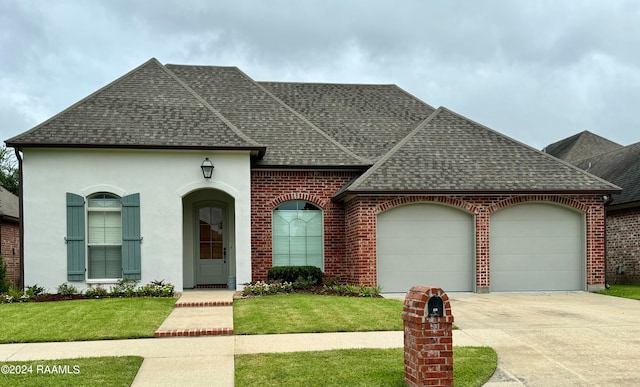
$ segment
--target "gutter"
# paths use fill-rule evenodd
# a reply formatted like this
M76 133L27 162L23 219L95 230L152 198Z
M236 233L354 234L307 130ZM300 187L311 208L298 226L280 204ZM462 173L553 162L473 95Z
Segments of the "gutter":
M20 154L20 149L16 147L14 150L15 155L18 161L19 185L19 190L18 194L19 202L19 230L20 234L19 243L19 249L20 275L19 284L20 288L24 288L24 244L23 205L23 161Z
M418 195L429 196L452 195L479 196L525 195L605 195L611 198L611 194L620 193L622 189L613 189L575 190L528 190L524 189L512 190L486 190L484 189L474 190L408 190L404 191L400 190L356 190L352 191L348 189L339 191L333 196L332 201L337 202L342 200L349 196L403 196Z
M608 259L607 254L608 256L607 242L608 238L607 225L607 207L612 203L613 199L613 195L605 195L606 199L604 205L603 204L604 210L604 236L605 234L604 243L604 283L605 289L610 289L610 284L607 283L607 279Z

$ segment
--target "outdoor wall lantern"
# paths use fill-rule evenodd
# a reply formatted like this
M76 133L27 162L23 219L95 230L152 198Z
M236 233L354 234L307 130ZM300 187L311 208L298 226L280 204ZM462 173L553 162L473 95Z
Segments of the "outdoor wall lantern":
M213 174L214 167L213 163L208 159L210 158L205 158L201 166L202 172L205 179L210 179L212 176L212 172Z

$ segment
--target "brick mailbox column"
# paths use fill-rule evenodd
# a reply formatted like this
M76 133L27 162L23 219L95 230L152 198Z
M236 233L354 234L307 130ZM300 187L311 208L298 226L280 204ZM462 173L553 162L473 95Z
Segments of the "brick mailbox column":
M454 320L451 310L449 299L445 292L440 288L421 286L413 286L407 294L405 299L402 317L404 322L404 360L405 380L409 386L453 386L453 352L452 325Z

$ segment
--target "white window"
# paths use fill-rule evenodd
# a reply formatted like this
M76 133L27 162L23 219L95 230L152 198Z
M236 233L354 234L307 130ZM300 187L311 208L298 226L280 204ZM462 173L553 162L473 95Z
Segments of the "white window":
M120 197L109 193L100 193L92 195L88 199L88 279L110 279L122 277L122 220L121 211L122 207Z
M315 266L323 269L323 219L322 210L312 203L300 200L286 201L273 210L272 235L273 239L272 248L273 266L302 266L306 265Z

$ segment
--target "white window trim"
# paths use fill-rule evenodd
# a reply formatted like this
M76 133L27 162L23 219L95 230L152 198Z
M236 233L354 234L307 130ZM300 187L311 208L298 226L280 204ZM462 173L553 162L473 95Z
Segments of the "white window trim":
M85 233L86 237L85 250L86 280L84 281L88 284L115 284L123 278L121 273L121 277L107 278L89 278L89 272L90 268L89 263L90 257L89 246L117 246L122 247L122 241L118 244L97 244L89 242L89 212L115 212L122 213L122 205L118 208L108 207L89 207L89 199L94 195L102 193L110 194L118 197L122 200L122 196L113 192L105 191L98 191L85 196L86 207L85 214ZM112 186L104 186L108 188ZM122 215L121 217L121 224L122 222Z

